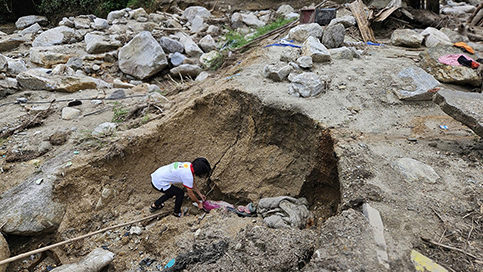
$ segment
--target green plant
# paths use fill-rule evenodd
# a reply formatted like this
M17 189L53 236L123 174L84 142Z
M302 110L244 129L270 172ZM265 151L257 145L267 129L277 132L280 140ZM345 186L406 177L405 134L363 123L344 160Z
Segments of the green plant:
M291 22L296 19L288 19L281 17L279 17L273 22L267 25L261 27L257 29L254 35L254 38L261 36L269 32L278 28Z
M118 123L124 121L124 119L128 113L128 110L127 110L123 108L121 103L117 102L115 102L113 106L113 110L114 116L113 114L112 122Z
M214 71L220 68L223 64L226 57L224 53L223 55L223 52L219 52L219 53L216 57L212 59L207 62L207 68L208 68Z

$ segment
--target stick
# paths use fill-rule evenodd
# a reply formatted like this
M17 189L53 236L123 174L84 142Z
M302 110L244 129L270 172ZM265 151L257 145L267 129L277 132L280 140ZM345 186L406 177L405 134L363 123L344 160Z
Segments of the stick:
M6 264L14 261L28 257L31 255L43 252L56 247L72 242L92 236L112 229L121 227L132 224L162 215L166 215L170 212L163 212L165 213L160 213L149 216L144 218L121 224L109 227L93 232L74 238L64 241L48 246L35 250L25 253L0 261L0 265Z
M421 239L425 242L442 247L448 249L454 250L464 254L475 259L475 262L479 263L483 263L483 261L479 260L476 256L461 249L446 245L436 242L426 238L421 237Z
M85 114L82 116L84 117L98 113L102 112L110 108L112 108L112 106L108 106L108 107L103 108L99 110L96 110L96 111Z

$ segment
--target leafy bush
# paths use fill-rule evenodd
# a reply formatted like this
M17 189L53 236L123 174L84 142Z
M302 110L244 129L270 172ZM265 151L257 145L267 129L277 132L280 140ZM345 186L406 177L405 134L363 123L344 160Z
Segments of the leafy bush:
M106 17L109 12L113 10L117 10L125 8L130 0L42 0L41 4L38 7L39 12L48 15L59 13L72 12L79 11L84 14L93 14L99 17Z

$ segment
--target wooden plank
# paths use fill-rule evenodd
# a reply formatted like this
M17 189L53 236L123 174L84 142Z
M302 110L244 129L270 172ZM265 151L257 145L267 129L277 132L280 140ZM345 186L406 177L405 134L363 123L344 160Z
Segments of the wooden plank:
M401 7L392 7L390 8L385 8L380 12L377 14L376 15L374 21L376 22L380 22L384 21L388 17L395 11Z
M361 0L356 0L349 5L349 7L354 17L355 17L364 42L369 42L367 41L375 42L375 39L373 31L370 27L369 21L367 19L366 14L364 10L364 5Z
M473 19L483 7L483 1L482 1L475 10L470 16L467 20L466 23L469 24L474 25L478 22L475 22L475 24L472 24L472 21Z

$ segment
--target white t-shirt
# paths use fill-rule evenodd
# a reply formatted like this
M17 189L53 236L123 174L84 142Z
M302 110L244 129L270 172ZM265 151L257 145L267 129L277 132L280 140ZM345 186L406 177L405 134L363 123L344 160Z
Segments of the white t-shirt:
M193 188L193 176L192 167L190 162L175 162L168 165L163 166L159 168L151 174L152 183L157 189L162 190L166 190L170 188L171 184L183 184L184 187L191 189Z

